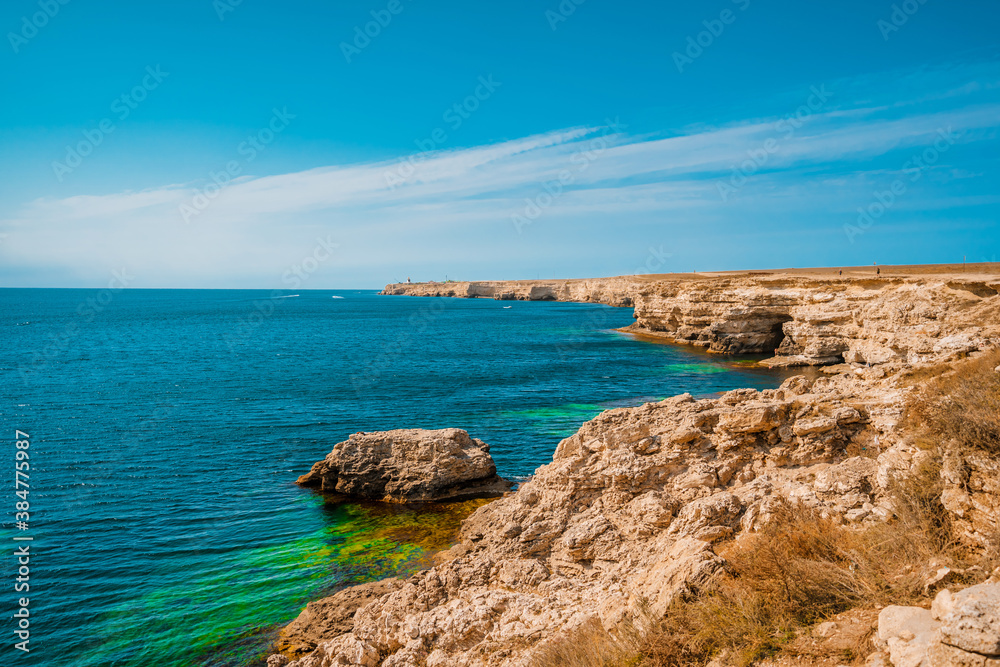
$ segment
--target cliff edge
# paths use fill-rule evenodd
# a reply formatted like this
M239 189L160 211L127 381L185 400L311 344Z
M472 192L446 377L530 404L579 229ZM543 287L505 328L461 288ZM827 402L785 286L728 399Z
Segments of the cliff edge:
M271 656L269 666L460 667L578 664L747 664L766 658L775 666L859 664L906 665L940 665L941 655L957 656L936 625L924 638L922 611L888 611L931 602L973 584L995 585L1000 518L1000 356L994 351L1000 319L1000 283L995 278L911 277L830 279L807 276L727 276L698 279L578 281L566 286L527 283L448 287L476 296L558 298L634 306L641 329L721 351L759 351L767 347L783 362L831 366L819 377L793 376L775 390L740 389L700 401L686 394L643 406L605 411L557 445L553 459L517 490L479 509L463 522L459 544L438 557L436 566L391 586L356 609L351 622L330 633L305 657ZM673 643L675 652L664 663L644 661ZM974 651L959 658L986 665L992 653ZM711 618L725 619L712 636ZM666 640L642 644L657 632ZM992 628L989 609L980 624Z
M635 323L626 330L660 338L667 342L700 346L717 353L774 355L766 364L785 367L889 363L922 364L946 361L1000 342L1000 265L976 265L977 273L926 273L886 272L880 275L848 270L843 276L833 270L813 275L794 271L704 275L634 276L588 280L425 283L387 285L381 294L394 295L588 302L634 308Z

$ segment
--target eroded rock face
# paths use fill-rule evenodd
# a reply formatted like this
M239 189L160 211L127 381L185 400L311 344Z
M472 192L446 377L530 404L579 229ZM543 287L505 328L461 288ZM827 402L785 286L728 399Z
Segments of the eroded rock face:
M993 657L1000 657L1000 584L981 584L963 590L953 594L946 589L940 592L935 599L932 611L935 618L941 622L941 641L956 648Z
M943 505L950 513L953 524L959 529L965 542L987 546L989 536L1000 535L1000 463L1000 459L981 451L964 451L960 453L948 450L946 442L946 452L943 464L942 477L945 487L941 500Z
M388 285L381 293L387 295L435 296L467 298L490 298L499 300L568 301L602 303L614 306L633 306L632 293L640 289L644 282L633 277L573 280L495 281L401 284Z
M768 276L744 276L649 281L634 277L565 281L521 281L403 285L388 285L383 294L593 302L619 306L634 306L635 332L662 336L671 341L705 347L715 352L736 354L757 353L776 355L769 363L775 366L819 366L843 363L869 365L935 362L949 360L1000 341L1000 281L995 277L960 279L930 276L907 278L809 278L777 274Z
M489 453L489 446L460 429L425 430L421 429L403 429L389 431L352 434L348 440L337 444L327 457L313 465L311 471L297 480L300 485L362 498L392 502L414 502L452 500L501 495L513 485L497 476L495 465Z
M350 631L354 628L354 616L358 609L378 598L402 587L404 581L390 578L374 582L348 587L332 596L309 603L297 618L282 630L280 638L277 643L278 650L287 655L300 656L312 652L320 642L331 640Z
M757 279L737 278L687 285L679 282L648 288L635 295L637 328L667 334L677 341L706 346L717 352L775 353L771 365L786 366L846 363L871 365L943 361L981 348L998 334L994 326L983 327L1000 306L1000 299L992 286L986 291L972 289L960 283L928 280L864 280L822 281L802 279Z
M882 387L874 397L864 379L849 374L832 378L791 378L775 391L736 390L716 399L695 400L689 394L638 407L606 411L559 444L553 459L517 491L476 510L462 525L460 542L434 568L411 577L402 587L358 609L351 632L322 643L293 667L332 665L433 666L532 665L539 651L558 636L582 624L597 622L613 633L623 620L662 614L675 597L702 587L723 564L711 543L763 525L785 498L848 521L878 521L892 510L884 491L895 473L921 454L891 435L900 397L892 387Z

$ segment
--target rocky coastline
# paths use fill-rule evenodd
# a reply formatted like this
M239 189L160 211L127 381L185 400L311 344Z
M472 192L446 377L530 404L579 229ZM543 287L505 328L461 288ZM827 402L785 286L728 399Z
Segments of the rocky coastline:
M710 276L671 275L662 279L635 276L584 280L427 283L386 285L381 294L517 300L586 302L634 308L635 323L626 330L660 337L667 342L693 345L724 354L771 354L768 365L792 367L848 364L923 364L940 362L995 345L1000 327L996 296L1000 293L1000 267L993 266L990 273L913 275L857 275L798 275L787 273L751 273Z
M619 278L601 280L389 285L384 294L595 302L636 308L633 329L722 353L767 353L773 366L824 366L820 377L794 376L774 390L741 389L701 401L685 394L656 403L606 411L557 445L553 459L518 489L478 509L462 525L459 543L437 557L437 565L404 581L387 580L308 607L292 626L311 628L317 647L306 655L275 654L269 666L324 667L335 665L422 667L546 664L553 648L589 626L614 639L628 629L657 624L678 601L693 598L728 570L724 546L746 542L790 505L856 532L890 523L900 514L899 483L932 468L942 513L968 553L995 549L1000 521L1000 455L962 450L948 441L930 446L918 437L907 418L908 401L924 384L924 374L943 374L967 360L991 354L1000 341L1000 275L955 276L843 277L726 275L717 277ZM992 667L1000 663L1000 648L988 640L1000 620L1000 572L955 579L955 569L930 562L901 574L921 583L930 611L907 605L885 606L856 624L873 637L855 664L908 666L964 664ZM326 459L303 478L307 484L341 484ZM849 621L833 619L809 641L830 642ZM815 657L776 665L828 664ZM967 579L981 582L966 593L959 584Z

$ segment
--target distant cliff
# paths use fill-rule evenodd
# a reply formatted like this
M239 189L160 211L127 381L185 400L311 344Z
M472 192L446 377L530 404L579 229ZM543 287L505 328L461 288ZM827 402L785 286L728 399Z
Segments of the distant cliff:
M436 556L434 566L407 579L353 587L308 607L284 632L283 654L270 655L267 667L534 667L554 665L745 664L757 654L729 652L726 643L695 645L712 623L727 639L750 627L733 645L749 651L762 636L770 653L784 645L792 659L771 665L836 664L868 654L866 665L991 665L1000 660L1000 570L995 559L1000 530L1000 427L996 407L1000 389L1000 279L968 276L848 277L761 275L390 285L385 294L595 302L636 308L634 330L723 352L769 352L777 365L833 365L819 373L791 377L775 390L739 389L698 401L688 393L645 405L605 411L555 446L554 458L516 491L480 508L462 523L459 544ZM653 650L666 650L671 662L639 662L649 652L630 638L655 635ZM801 628L765 611L794 602L801 611ZM778 540L761 531L799 526ZM762 587L755 589L738 572L754 572ZM312 652L287 650L297 641Z
M497 281L430 283L404 283L387 285L380 294L434 297L489 298L500 300L555 301L602 303L613 306L626 307L634 305L631 295L643 285L641 279L633 277L569 280Z
M773 354L769 365L786 366L849 364L922 363L947 360L995 344L1000 331L1000 276L812 277L773 274L712 277L673 276L666 279L631 277L579 280L514 281L389 284L381 294L518 300L587 302L634 308L635 323L630 330L662 337L666 341L707 347L712 352L742 354Z

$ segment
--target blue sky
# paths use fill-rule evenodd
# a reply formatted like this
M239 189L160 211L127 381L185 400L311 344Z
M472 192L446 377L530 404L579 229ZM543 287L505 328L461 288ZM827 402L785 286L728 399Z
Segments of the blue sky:
M633 273L858 264L995 260L999 252L1000 7L995 2L926 0L811 3L757 0L669 3L592 0L466 3L417 0L342 1L186 0L140 3L63 0L9 0L0 10L0 83L7 96L0 110L0 286L103 286L124 268L131 287L376 287L400 279L582 277Z

